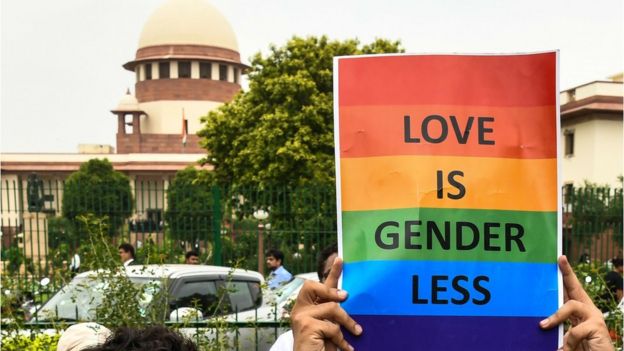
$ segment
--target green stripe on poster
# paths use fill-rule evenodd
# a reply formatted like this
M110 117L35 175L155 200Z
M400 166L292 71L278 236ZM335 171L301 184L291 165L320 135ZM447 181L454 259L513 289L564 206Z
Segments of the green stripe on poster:
M343 255L346 262L354 262L368 260L421 260L519 262L556 263L557 241L557 212L539 212L461 209L414 208L409 209L362 211L351 211L343 212L343 240L350 245L344 245Z

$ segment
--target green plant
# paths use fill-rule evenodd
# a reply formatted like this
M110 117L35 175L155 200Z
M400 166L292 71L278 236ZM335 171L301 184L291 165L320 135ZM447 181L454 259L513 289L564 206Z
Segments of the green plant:
M51 335L42 333L29 336L22 335L5 337L2 338L2 351L53 351L57 350L57 345L60 334L55 334Z
M614 345L618 348L622 348L622 331L624 327L623 317L623 313L618 307L618 302L610 293L606 285L604 278L607 271L605 266L600 263L593 262L589 263L581 263L574 267L575 272L580 282L582 283L585 290L592 299L598 308L604 311L608 311L605 321L609 330L618 335L614 340Z
M90 214L108 218L108 234L113 235L117 233L132 212L132 195L128 177L122 173L114 170L111 163L106 159L92 159L82 164L77 172L72 173L67 179L65 183L63 198L63 216L77 225L77 231L84 234L85 231L76 220L78 216Z
M12 246L8 248L3 248L1 252L1 257L2 261L8 261L6 267L10 274L14 274L18 272L21 265L26 263L26 259L22 251L18 246Z

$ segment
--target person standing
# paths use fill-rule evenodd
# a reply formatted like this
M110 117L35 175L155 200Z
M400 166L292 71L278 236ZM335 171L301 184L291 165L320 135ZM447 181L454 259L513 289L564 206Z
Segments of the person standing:
M280 286L288 282L292 279L292 274L287 271L283 266L284 258L284 254L280 250L272 249L266 252L266 262L268 267L271 271L267 280L270 289L275 289Z
M199 253L196 251L192 250L185 253L185 264L189 264L198 265L199 263Z
M622 302L624 285L623 273L624 271L622 258L614 258L611 260L612 264L612 270L607 273L604 278L607 290L602 296L603 303L602 310L604 312L608 312L611 306L618 304L621 300Z
M121 260L123 265L126 267L130 265L135 265L135 251L134 246L128 243L123 243L118 247L119 251L120 259Z
M72 276L78 273L80 269L81 262L80 257L78 252L78 248L74 248L74 254L71 260L69 268L70 268L70 272L72 273Z

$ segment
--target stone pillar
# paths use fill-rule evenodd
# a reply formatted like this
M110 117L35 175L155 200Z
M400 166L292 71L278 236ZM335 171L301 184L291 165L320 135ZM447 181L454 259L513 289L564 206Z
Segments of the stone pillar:
M133 119L133 134L140 134L140 117L141 113L139 112L134 112L132 113Z
M123 135L125 135L125 115L123 112L119 112L117 113L118 119L118 134Z

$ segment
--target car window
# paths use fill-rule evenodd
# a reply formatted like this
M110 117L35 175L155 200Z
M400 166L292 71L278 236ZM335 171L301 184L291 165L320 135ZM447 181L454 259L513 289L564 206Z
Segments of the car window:
M256 307L257 297L252 295L252 289L254 289L254 293L257 294L259 293L255 291L254 283L249 282L231 281L226 284L227 289L229 297L231 311L236 313L236 311L240 312L252 309Z
M101 305L104 298L104 293L108 287L108 283L95 276L75 278L67 285L62 288L49 300L44 305L37 313L37 319L42 321L49 320L87 320L85 321L95 320L97 308ZM153 298L158 292L162 283L158 280L146 278L130 278L134 285L143 289L143 294L140 300L140 306L143 313L146 306L150 304Z
M215 281L185 281L182 285L176 292L172 309L175 309L183 307L190 307L199 309L205 317L213 316L219 309L219 302L217 286Z

